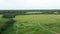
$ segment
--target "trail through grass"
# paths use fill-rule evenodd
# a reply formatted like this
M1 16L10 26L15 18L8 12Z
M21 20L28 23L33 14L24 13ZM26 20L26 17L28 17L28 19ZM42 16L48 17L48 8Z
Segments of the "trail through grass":
M58 16L60 17L59 15L20 15L20 16L16 16L15 20L16 20L16 25L17 25L17 34L20 34L21 33L21 34L34 34L35 33L35 34L54 34L56 33L59 34L60 33L55 31L55 30L52 30L52 28L49 28L50 26L47 27L45 26L45 27L42 24L47 24L50 25L50 24L54 24L58 22L58 20L56 20L56 19L59 19ZM42 23L41 25L36 25ZM52 16L51 18L50 16ZM56 19L54 17L56 17ZM45 31L47 31L45 32ZM53 17L53 18L52 18ZM31 31L31 32L30 32ZM43 32L44 32L44 33ZM48 33L47 33L48 32Z

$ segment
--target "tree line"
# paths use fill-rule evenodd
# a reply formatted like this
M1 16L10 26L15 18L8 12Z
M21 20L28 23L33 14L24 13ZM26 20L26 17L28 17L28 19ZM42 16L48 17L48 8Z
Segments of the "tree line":
M17 15L27 15L25 14L30 15L26 13L29 12L43 12L41 13L30 13L33 14L60 14L60 10L0 10L0 14L3 14L3 17L7 17L5 18L9 17L10 18L11 17L12 18L16 16Z

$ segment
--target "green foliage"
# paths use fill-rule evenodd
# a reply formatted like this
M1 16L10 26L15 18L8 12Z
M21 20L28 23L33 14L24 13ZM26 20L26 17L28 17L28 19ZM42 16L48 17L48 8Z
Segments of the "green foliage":
M3 25L4 24L8 21L8 19L2 18L0 18L0 19L0 29Z
M20 16L16 16L14 19L16 21L12 27L9 27L6 31L3 32L3 34L58 34L60 32L60 27L59 27L60 26L60 15L20 15ZM51 31L54 31L54 32L51 32ZM56 33L55 33L56 32Z
M15 14L10 14L6 13L5 15L4 13L2 17L5 18L13 18L17 15Z
M54 12L58 12L60 14L60 10L0 10L0 14L4 14L4 13L16 14L16 15L25 15L27 12L42 12L41 14L54 14ZM38 14L38 13L35 13L35 14ZM40 13L39 14L40 14Z

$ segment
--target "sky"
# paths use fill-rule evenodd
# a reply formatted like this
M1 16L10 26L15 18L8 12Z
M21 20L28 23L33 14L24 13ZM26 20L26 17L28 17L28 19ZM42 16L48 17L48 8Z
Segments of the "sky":
M60 9L60 0L0 0L0 10L25 10L38 9Z

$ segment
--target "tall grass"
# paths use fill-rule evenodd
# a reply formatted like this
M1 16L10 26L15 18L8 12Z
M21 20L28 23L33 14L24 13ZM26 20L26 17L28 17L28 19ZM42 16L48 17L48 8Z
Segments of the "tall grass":
M8 28L5 32L2 33L5 34L56 34L54 33L49 31L53 31L58 32L60 33L60 26L59 28L60 22L60 15L20 15L18 16L17 16L13 19L16 21L13 25L13 26ZM0 21L2 22L6 20L4 18L0 18L4 20ZM47 31L47 29L48 29L48 30Z
M57 29L56 24L58 24L58 20L60 20L59 18L60 18L60 15L20 15L20 16L16 16L16 18L14 18L16 20L15 24L16 24L16 28L17 29L16 32L17 32L17 34L54 34L54 33L50 32L50 29L51 31L60 32L59 30L59 27ZM48 29L49 31L45 30ZM46 25L43 25L43 24L46 24ZM39 24L41 24L41 26ZM48 25L47 27L46 25ZM55 27L54 29L53 27ZM44 28L41 28L44 27ZM46 28L46 29L43 29ZM51 26L51 25L53 25ZM41 26L43 26L41 27ZM52 26L54 26L52 27ZM59 21L60 22L60 21ZM54 25L53 24L54 24ZM60 24L59 24L60 25ZM50 25L50 26L49 26ZM51 28L50 27L51 27Z

